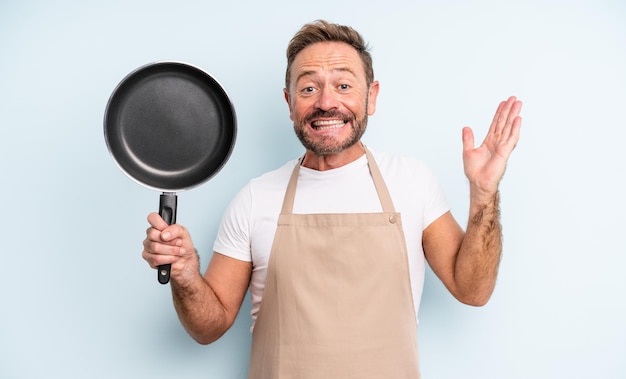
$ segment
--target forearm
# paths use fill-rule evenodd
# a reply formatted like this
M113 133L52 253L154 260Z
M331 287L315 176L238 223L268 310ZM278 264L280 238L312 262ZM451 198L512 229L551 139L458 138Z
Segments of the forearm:
M499 204L499 192L484 199L477 199L473 197L470 201L470 213L466 233L460 248L455 265L455 276L459 299L468 304L480 306L486 304L490 297L495 286L501 254L502 244Z
M198 272L198 277L189 283L182 284L172 279L171 286L174 306L176 310L181 323L186 330L194 340L201 344L208 344L215 341L225 333L230 326L225 309L214 292Z
M186 228L179 224L168 225L157 213L152 213L147 217L151 227L147 230L142 257L154 268L164 264L171 264L170 279L173 302L181 323L191 336L199 343L206 344L213 342L225 333L234 322L249 284L251 273L251 263L238 260L214 253L204 276L201 275L199 257Z

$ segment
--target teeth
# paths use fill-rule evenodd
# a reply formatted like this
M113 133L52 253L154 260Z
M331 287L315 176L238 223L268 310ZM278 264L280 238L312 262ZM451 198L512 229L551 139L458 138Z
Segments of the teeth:
M343 127L345 123L343 120L324 120L320 121L316 121L312 123L312 126L317 130L325 130L339 128Z

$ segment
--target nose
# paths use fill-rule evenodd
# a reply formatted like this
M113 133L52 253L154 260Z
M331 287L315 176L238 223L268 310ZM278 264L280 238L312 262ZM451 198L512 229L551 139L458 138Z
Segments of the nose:
M316 108L326 111L338 108L339 104L337 93L332 89L334 88L326 86L319 90L319 96L316 103Z

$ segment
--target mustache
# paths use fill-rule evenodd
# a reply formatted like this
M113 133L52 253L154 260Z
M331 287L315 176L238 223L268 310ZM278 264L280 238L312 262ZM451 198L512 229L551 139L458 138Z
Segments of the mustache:
M336 110L327 111L321 110L316 110L302 119L303 123L308 123L315 119L324 118L334 118L341 119L345 121L351 121L355 118L350 114L346 114Z

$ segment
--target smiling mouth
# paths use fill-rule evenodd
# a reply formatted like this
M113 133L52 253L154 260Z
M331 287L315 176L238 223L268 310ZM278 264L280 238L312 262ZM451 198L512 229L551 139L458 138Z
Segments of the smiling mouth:
M312 128L316 130L324 130L337 129L342 127L346 124L345 120L334 119L336 120L321 120L315 121L311 123Z

